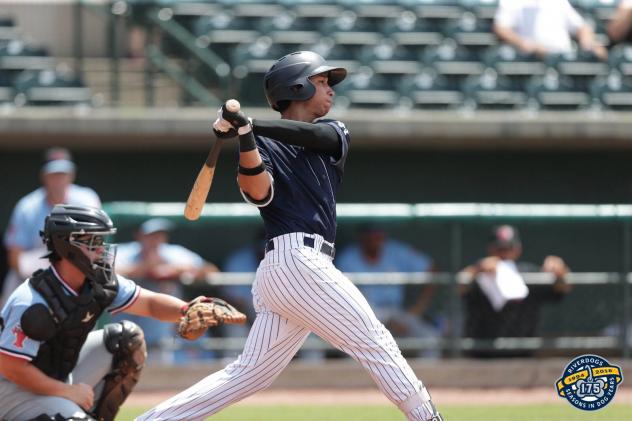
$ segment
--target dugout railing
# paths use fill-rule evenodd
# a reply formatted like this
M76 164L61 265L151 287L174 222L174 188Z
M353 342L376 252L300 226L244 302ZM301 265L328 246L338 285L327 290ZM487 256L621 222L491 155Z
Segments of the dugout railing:
M395 284L418 285L435 284L444 291L439 300L442 312L450 326L444 333L439 342L422 338L396 338L403 351L413 351L439 347L444 356L457 357L470 350L533 350L542 355L556 355L583 351L600 352L629 357L632 341L629 332L632 320L631 275L630 270L632 205L579 205L503 204L470 203L465 204L338 204L339 225L349 222L380 221L384 223L405 221L411 223L422 221L427 224L442 223L447 231L445 249L449 251L449 264L444 265L447 270L437 273L356 273L348 274L355 284ZM566 323L575 327L565 331L553 330L535 338L497 338L493 340L476 340L462 336L461 328L463 309L458 287L467 281L460 271L466 264L463 257L464 244L467 240L467 225L499 222L522 223L530 222L554 227L558 224L571 222L579 224L576 231L581 231L582 224L608 224L609 228L617 232L617 239L611 250L595 250L595 254L618 252L618 267L610 266L607 271L571 272L566 279L583 298L552 310L549 323ZM117 225L124 227L134 226L150 217L166 217L181 226L193 226L201 235L210 227L218 229L234 223L244 226L260 226L260 220L257 209L246 204L237 203L207 204L199 220L192 223L182 217L184 203L111 202L104 205ZM250 284L255 277L253 273L216 273L206 280L208 286ZM246 338L206 338L193 345L210 350L240 350ZM553 277L541 273L529 273L524 276L527 285L552 283ZM329 349L328 345L310 336L303 349ZM609 320L607 328L581 328L600 318ZM182 347L183 343L167 337L163 343L166 350Z

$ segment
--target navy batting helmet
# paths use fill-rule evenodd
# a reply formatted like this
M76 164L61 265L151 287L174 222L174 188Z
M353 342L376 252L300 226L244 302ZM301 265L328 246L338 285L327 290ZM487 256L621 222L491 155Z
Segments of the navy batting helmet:
M282 57L269 69L264 78L264 86L267 99L271 107L277 111L282 111L285 107L281 102L297 100L302 101L310 99L315 94L315 88L309 79L312 76L323 73L328 73L329 85L333 86L342 81L348 75L345 68L328 66L325 59L315 52L309 51L297 51Z

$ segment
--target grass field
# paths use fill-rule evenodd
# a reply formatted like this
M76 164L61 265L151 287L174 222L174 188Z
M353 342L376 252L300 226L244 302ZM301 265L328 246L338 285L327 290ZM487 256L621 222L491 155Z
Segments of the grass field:
M632 405L618 404L614 402L610 406L595 412L581 411L572 407L568 404L560 405L542 405L520 406L513 405L501 406L446 406L441 408L446 421L607 421L630 421L632 417ZM320 406L236 406L227 409L211 418L215 421L401 421L405 420L399 411L391 406ZM127 408L117 417L117 421L131 421L137 415L143 412L143 408Z

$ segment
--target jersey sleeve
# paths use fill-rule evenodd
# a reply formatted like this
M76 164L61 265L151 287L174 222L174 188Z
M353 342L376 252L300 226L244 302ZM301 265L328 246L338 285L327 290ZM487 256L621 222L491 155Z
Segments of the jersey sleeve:
M113 302L107 310L109 313L114 314L124 311L132 305L138 298L141 289L134 281L117 274L119 287L118 292Z
M6 305L2 315L4 327L0 333L0 352L4 354L30 361L34 359L39 350L40 342L32 339L27 336L22 329L21 324L21 318L24 312L29 308L32 303L12 303Z
M341 171L343 171L349 149L351 139L350 134L344 123L340 121L336 120L321 120L316 123L319 124L327 124L333 127L336 131L341 141L341 153L339 158L330 157L330 162Z
M23 249L27 249L30 248L30 242L28 233L26 229L29 225L24 216L28 213L23 210L25 205L24 201L20 201L15 207L10 218L10 221L4 236L4 244L8 247L19 247Z

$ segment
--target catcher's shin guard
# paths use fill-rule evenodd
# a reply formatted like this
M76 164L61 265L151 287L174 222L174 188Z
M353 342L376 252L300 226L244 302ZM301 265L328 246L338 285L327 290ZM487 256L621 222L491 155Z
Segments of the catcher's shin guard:
M119 323L108 324L104 328L104 339L105 345L109 352L113 354L112 371L105 376L103 390L94 410L94 415L98 421L113 421L121 405L129 395L139 379L147 354L146 345L143 333L140 327L134 323L126 320Z

